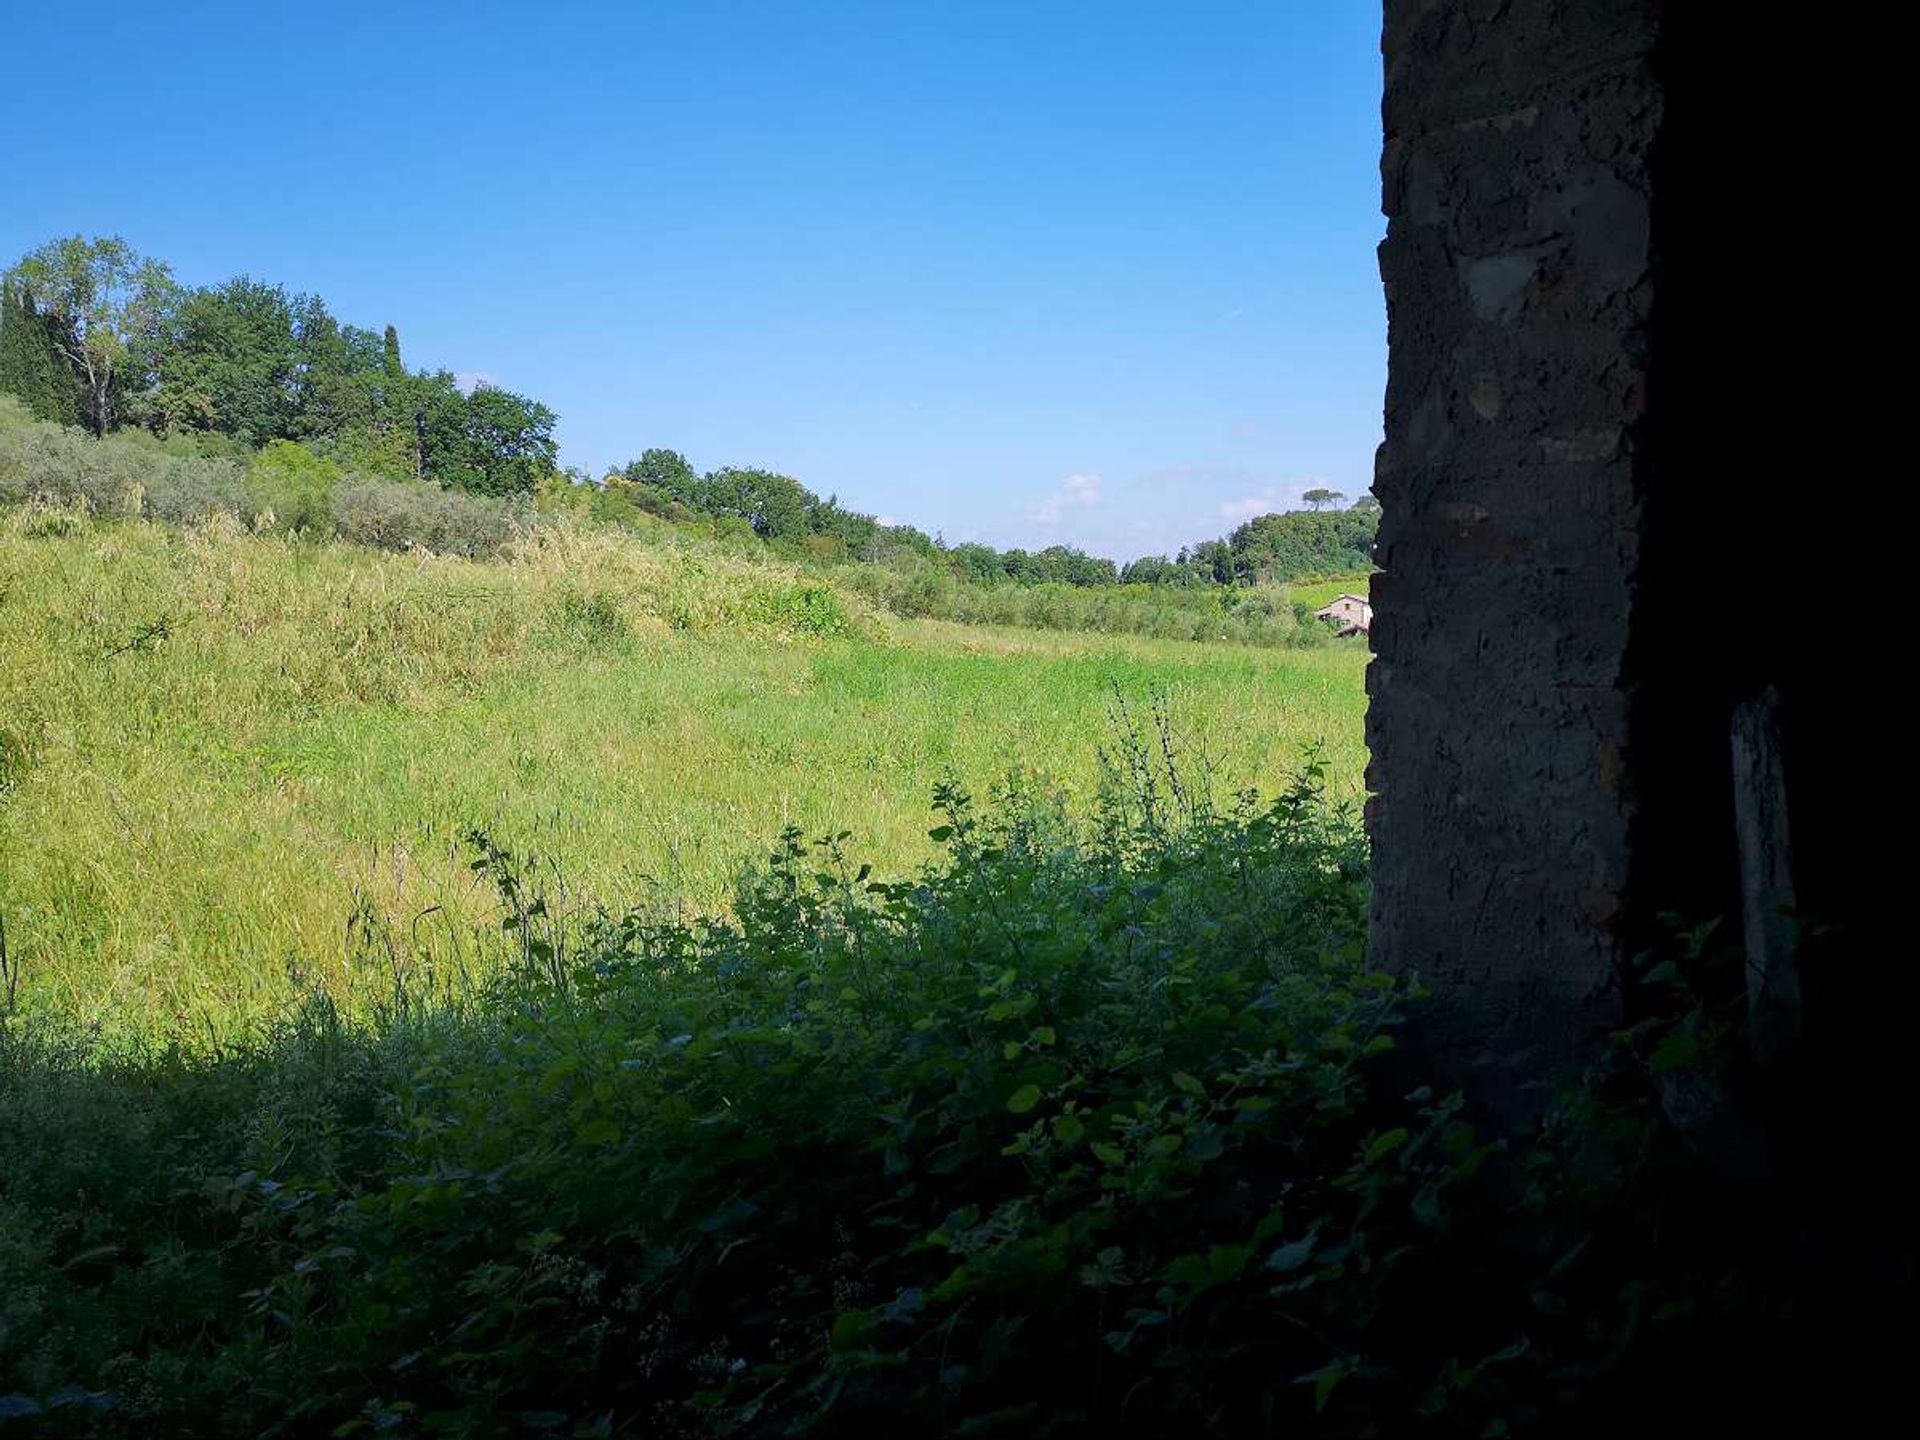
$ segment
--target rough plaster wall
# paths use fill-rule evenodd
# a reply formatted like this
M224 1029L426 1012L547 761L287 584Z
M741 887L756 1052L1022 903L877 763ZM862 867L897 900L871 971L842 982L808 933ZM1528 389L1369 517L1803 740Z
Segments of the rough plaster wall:
M1623 766L1633 699L1623 675L1641 544L1641 440L1654 283L1648 164L1663 112L1651 59L1656 7L1627 0L1389 0L1386 6L1383 189L1389 228L1379 256L1389 307L1390 372L1375 491L1383 505L1369 689L1376 960L1419 973L1439 992L1430 1043L1464 1061L1478 1052L1527 1055L1534 1073L1566 1067L1619 1012L1616 939L1627 883L1631 797Z

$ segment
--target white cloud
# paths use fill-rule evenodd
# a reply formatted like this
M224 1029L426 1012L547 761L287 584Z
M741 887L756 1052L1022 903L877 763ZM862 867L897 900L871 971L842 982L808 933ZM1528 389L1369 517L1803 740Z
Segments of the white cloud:
M1261 491L1223 502L1217 508L1222 518L1234 521L1245 521L1260 515L1282 511L1296 507L1301 503L1300 496L1308 489L1325 486L1327 482L1321 477L1310 477L1284 485L1267 487Z
M1279 509L1275 492L1270 490L1263 493L1221 503L1219 507L1219 514L1225 519L1242 521Z
M1087 474L1075 473L1066 479L1063 488L1078 504L1090 506L1099 502L1101 490L1101 478L1096 474Z
M1088 473L1075 473L1067 477L1057 493L1026 507L1027 519L1036 524L1049 526L1059 523L1070 508L1085 508L1097 505L1101 498L1102 483L1100 475Z

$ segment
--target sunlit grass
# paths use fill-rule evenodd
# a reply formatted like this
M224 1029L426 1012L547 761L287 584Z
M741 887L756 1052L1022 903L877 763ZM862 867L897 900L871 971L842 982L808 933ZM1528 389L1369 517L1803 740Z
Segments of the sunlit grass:
M593 536L553 534L498 563L417 560L338 545L303 545L216 528L184 534L126 522L30 527L0 525L0 909L29 1000L113 1025L174 1027L259 1012L290 994L289 976L340 983L371 931L423 952L457 949L493 903L468 870L467 832L553 858L573 887L608 900L724 908L741 864L763 852L784 826L856 832L862 853L904 871L928 855L928 794L944 778L985 790L1015 767L1088 791L1114 699L1163 693L1189 744L1213 756L1227 785L1278 786L1310 744L1324 743L1337 789L1358 793L1364 656L1353 646L1284 650L885 620L801 571L656 552Z

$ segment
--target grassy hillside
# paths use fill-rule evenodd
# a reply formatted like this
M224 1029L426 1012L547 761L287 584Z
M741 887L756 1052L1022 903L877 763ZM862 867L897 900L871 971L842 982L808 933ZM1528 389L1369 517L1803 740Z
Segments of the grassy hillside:
M340 983L383 934L403 933L428 951L459 951L496 903L470 872L469 831L554 859L570 884L596 896L722 909L742 861L764 852L784 826L855 832L863 855L903 872L928 856L929 792L946 777L983 791L1017 765L1087 794L1116 692L1137 705L1163 690L1179 728L1218 757L1225 780L1275 787L1313 742L1325 742L1336 788L1352 794L1360 781L1363 653L1350 646L1279 650L894 620L813 572L563 529L541 531L487 563L249 535L229 520L183 530L27 508L0 517L0 908L30 1002L112 1024L166 1025L261 1011L287 995L291 975Z
M1369 575L1357 574L1320 581L1297 583L1285 587L1289 598L1315 608L1323 607L1341 594L1369 595Z

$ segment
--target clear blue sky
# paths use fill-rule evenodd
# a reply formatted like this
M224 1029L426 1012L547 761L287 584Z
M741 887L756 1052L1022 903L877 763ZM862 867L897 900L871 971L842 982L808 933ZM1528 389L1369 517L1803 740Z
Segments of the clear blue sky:
M682 449L699 468L738 463L782 470L859 508L961 538L1034 546L1062 540L1118 556L1178 548L1323 483L1354 496L1366 488L1379 435L1386 339L1378 278L1379 0L1251 0L1247 3L865 3L187 4L92 5L79 23L60 5L12 7L6 23L0 264L58 233L118 233L195 284L244 272L324 295L343 320L398 325L410 365L447 368L535 395L559 411L563 461L599 470L657 444Z

